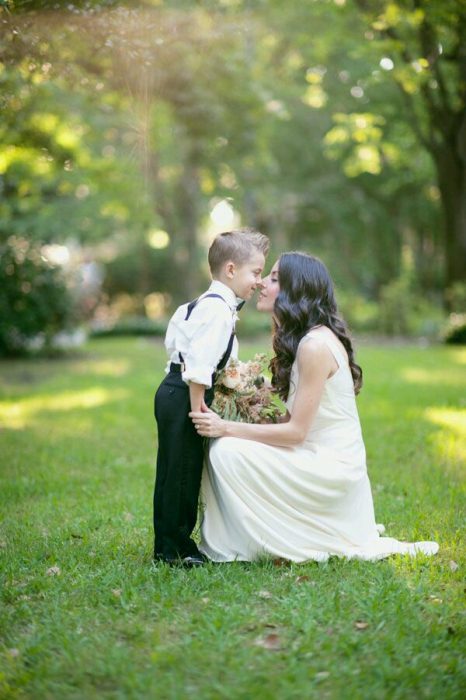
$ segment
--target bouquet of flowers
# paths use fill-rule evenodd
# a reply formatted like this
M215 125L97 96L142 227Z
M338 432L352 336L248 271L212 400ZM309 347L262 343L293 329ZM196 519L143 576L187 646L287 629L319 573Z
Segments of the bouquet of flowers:
M277 423L283 410L274 401L274 396L270 382L264 377L263 373L267 359L265 354L256 354L253 360L246 362L232 359L228 365L218 373L214 387L214 400L210 408L226 420L250 423Z

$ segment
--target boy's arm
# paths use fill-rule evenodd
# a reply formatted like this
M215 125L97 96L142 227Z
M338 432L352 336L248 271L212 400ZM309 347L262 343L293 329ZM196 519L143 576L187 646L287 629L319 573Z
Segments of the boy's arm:
M204 400L205 389L206 389L205 385L204 385L189 381L189 391L190 397L191 411L204 412L209 410Z
M208 299L194 309L189 321L192 325L192 329L187 350L183 353L185 366L181 377L186 384L191 383L210 388L212 384L212 377L218 363L226 349L232 329L232 316L229 308L224 301L217 299ZM195 393L199 398L198 390L194 389Z

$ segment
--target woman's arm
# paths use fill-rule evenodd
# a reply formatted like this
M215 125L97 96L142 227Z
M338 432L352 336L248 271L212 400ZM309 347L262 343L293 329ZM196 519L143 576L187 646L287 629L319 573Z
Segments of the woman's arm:
M302 443L307 435L318 408L326 380L335 370L336 362L326 345L318 339L313 338L299 346L297 356L299 379L292 411L288 422L277 424L248 424L222 420L218 415L211 411L207 413L193 412L189 413L199 434L206 437L237 437L256 441L271 445L291 447Z

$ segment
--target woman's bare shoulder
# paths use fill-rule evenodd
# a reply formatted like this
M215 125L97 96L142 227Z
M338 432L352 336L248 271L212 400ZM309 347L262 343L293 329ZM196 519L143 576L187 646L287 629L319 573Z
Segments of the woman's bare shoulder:
M312 339L317 343L319 342L324 345L326 345L329 353L333 354L327 344L327 340L331 346L339 348L340 352L345 356L347 355L346 349L338 336L329 328L325 326L321 326L310 331L305 335L301 342L302 342L306 339Z
M298 345L297 356L309 356L311 357L320 354L326 350L327 350L327 346L325 338L322 333L312 330L302 337Z
M308 334L300 341L297 352L297 361L300 366L315 366L329 363L332 359L332 355L324 338L317 334Z

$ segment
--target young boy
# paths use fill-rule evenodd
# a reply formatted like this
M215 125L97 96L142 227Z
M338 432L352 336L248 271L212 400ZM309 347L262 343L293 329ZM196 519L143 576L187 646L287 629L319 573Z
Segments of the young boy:
M206 410L212 401L215 373L226 365L230 355L237 356L237 342L235 336L235 324L238 306L250 299L260 282L269 246L268 238L261 233L246 229L240 229L218 235L209 249L208 260L213 281L207 291L191 303L180 306L171 318L166 333L165 344L169 357L166 376L155 394L155 415L158 431L157 470L154 497L155 560L190 567L201 565L206 561L191 537L196 521L204 452L203 438L198 436L188 412Z

